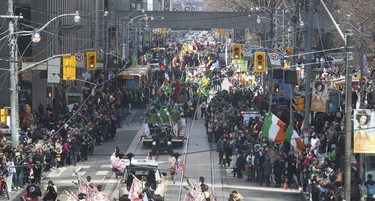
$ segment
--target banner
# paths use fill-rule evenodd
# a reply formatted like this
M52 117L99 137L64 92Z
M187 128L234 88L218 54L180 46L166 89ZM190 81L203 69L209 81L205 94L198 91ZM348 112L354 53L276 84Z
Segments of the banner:
M238 71L241 72L248 72L248 61L244 60L233 60L232 62L237 70L238 73Z
M356 109L355 111L354 109L353 120L353 132L354 136L353 140L354 146L354 153L375 153L375 120L374 122L375 116L375 111L372 111L368 109Z
M327 109L328 88L328 84L325 84L321 81L316 81L313 88L313 92L311 100L311 109L309 110L316 112L320 112L325 113Z

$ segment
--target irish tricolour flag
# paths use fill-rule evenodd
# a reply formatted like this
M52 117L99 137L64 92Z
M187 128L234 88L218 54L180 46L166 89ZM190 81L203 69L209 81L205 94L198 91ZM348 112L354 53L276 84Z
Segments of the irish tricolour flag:
M303 144L301 139L298 134L294 129L292 125L289 125L286 133L285 140L286 141L290 142L290 143L294 148L299 150L300 152L303 148Z
M285 126L287 125L283 122L276 116L271 112L270 111L264 121L262 131L262 137L267 138L268 138L276 143L281 144L282 144L285 137Z

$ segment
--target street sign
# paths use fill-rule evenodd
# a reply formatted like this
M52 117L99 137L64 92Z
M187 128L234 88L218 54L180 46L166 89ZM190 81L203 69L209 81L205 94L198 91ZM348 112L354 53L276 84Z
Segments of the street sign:
M268 49L264 48L253 48L251 51L252 55L253 54L256 52L266 52L264 53L268 54Z
M251 48L250 44L245 44L243 45L242 46L242 53L244 57L251 56L252 52L251 54Z
M281 65L280 62L280 56L276 53L270 53L269 56L271 64L272 65L276 65L280 66Z
M76 66L79 67L84 67L85 65L84 54L82 53L77 53L75 54L76 62Z

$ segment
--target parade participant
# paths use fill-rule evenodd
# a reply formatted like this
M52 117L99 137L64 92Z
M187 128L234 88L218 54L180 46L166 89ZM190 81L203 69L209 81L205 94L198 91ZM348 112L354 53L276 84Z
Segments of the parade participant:
M139 195L139 199L140 198L148 197L146 198L151 201L156 201L156 197L155 193L153 189L151 189L151 184L148 182L146 182L145 185L145 187Z
M87 176L86 181L87 181L87 185L91 188L94 188L95 185L92 181L92 180L91 176Z
M145 158L148 160L156 160L155 157L151 151L147 154L149 155Z
M57 197L57 188L54 184L52 180L51 180L45 185L44 190L45 192L43 197L43 201L55 201Z
M229 198L228 201L244 201L244 199L242 195L238 192L235 190L233 190L232 193L231 193Z

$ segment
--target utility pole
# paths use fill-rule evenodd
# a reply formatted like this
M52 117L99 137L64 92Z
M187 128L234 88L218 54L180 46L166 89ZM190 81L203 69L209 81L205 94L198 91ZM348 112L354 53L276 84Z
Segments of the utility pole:
M362 23L360 29L360 36L361 34L360 41L360 78L359 82L360 88L360 109L364 109L361 107L363 106L365 97L364 96L364 83L363 85L362 80L364 76L364 66L365 62L364 61L366 58L364 54L364 36L363 29L364 23Z
M94 51L96 52L98 48L98 32L99 16L98 10L99 8L99 0L95 0L95 19L94 28L95 26L94 31Z
M349 29L345 33L345 42L346 64L346 89L345 96L346 94L345 124L345 153L344 151L345 159L345 170L344 174L345 182L344 180L345 186L344 184L345 200L351 200L351 156L352 148L351 150L352 142L352 77L353 59L354 59L352 50L353 48L352 38L353 34L353 30Z
M297 30L297 21L299 20L298 13L299 0L294 0L294 11L292 19L293 25L292 45L292 51L291 66L294 66L290 68L294 70L295 70L296 60L295 61L296 48ZM291 90L290 105L289 110L290 108L290 117L289 124L291 124L293 125L294 120L293 105L294 91L294 84L291 84Z
M311 95L310 97L311 89L310 87L311 83L311 70L312 66L310 64L312 59L312 55L310 54L312 51L312 42L313 36L312 38L313 28L313 18L314 0L309 0L308 4L307 25L306 47L306 48L305 52L310 53L306 55L304 70L305 72L305 99L304 122L303 126L304 130L303 135L303 142L304 144L308 144L308 139L310 125L309 123L310 119L310 115Z
M9 20L9 61L10 67L9 65L10 77L10 105L11 109L10 120L11 136L12 146L14 147L18 146L18 138L19 118L19 113L18 106L19 108L18 99L18 67L15 61L17 60L16 47L16 42L17 42L14 29L14 22L12 21L22 17L18 16L14 16L13 9L13 0L8 0L8 15L4 16L1 16L1 18L8 18Z

